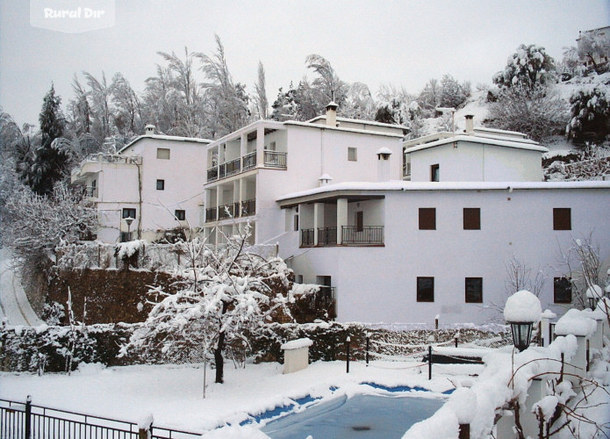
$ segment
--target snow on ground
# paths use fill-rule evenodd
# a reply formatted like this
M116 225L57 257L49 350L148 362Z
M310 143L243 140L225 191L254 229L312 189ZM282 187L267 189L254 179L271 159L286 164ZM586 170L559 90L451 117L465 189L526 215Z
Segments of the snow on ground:
M276 363L248 364L245 369L236 369L229 364L225 368L225 384L213 384L214 372L208 366L206 398L202 398L203 365L175 366L146 365L106 368L95 365L89 365L72 374L48 374L40 377L32 374L0 373L0 398L21 401L31 394L34 404L47 406L135 422L152 413L156 425L200 433L228 423L235 425L248 417L290 402L288 398L298 398L306 396L329 398L342 394L383 392L360 383L372 382L386 386L422 386L435 392L417 392L417 396L442 397L440 393L472 379L469 374L481 372L481 365L434 365L433 380L427 380L427 367L420 363L374 362L368 367L362 362L352 363L347 375L345 362L330 362L315 362L306 369L295 373L282 375L282 365Z
M44 323L38 317L31 307L23 288L19 277L14 266L12 255L8 249L2 248L0 250L0 321L6 320L7 324L11 325L32 326L38 326Z

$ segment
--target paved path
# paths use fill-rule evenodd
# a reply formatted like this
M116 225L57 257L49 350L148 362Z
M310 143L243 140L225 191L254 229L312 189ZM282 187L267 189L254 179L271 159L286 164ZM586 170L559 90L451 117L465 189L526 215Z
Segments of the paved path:
M4 248L0 250L0 321L6 319L6 324L11 325L38 326L44 323L36 314L33 310L22 287L19 276L14 267L12 256L9 250Z

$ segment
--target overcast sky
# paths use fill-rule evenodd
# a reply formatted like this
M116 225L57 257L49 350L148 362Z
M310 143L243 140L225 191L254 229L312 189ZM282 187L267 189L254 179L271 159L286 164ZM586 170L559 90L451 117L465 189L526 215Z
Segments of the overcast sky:
M522 43L543 45L551 55L560 61L563 47L574 45L579 31L610 25L610 0L405 0L401 1L329 0L236 1L224 0L116 0L114 27L75 34L36 28L30 25L30 3L51 3L55 0L0 0L0 106L20 123L37 121L43 97L53 82L65 105L72 96L71 82L74 74L87 71L99 78L104 70L109 81L115 72L122 72L137 92L144 90L144 79L155 74L155 64L163 62L156 51L183 53L184 49L212 54L215 49L214 34L218 34L224 44L229 67L235 81L245 83L250 93L256 80L258 60L262 61L266 71L268 100L273 103L280 86L286 88L292 80L297 83L307 72L304 63L307 55L317 53L329 60L342 80L365 82L375 94L381 83L403 86L411 93L418 93L428 80L449 73L460 81L469 80L473 85L491 82L491 75L504 67L507 57Z

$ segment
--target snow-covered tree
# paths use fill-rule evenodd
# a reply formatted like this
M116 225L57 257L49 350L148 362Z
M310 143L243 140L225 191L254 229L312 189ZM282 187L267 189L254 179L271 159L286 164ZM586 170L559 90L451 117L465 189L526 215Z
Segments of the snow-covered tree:
M265 71L262 62L259 61L258 68L258 75L257 82L255 86L255 92L256 92L254 100L256 104L259 119L267 119L268 113L268 101L266 91Z
M506 88L519 87L525 90L533 90L540 85L548 85L554 81L556 68L554 60L551 56L547 54L545 48L534 44L526 45L522 44L517 49L508 59L504 70L496 73L493 78L493 82L501 88Z
M214 357L217 383L223 383L224 356L231 347L236 345L247 346L245 331L258 329L279 312L289 315L285 305L292 300L292 272L280 258L267 259L253 252L247 245L248 231L241 235L226 237L226 243L216 248L209 248L205 242L196 238L184 244L184 253L189 261L189 267L179 274L175 294L158 288L151 290L151 297L159 297L143 326L135 332L123 349L124 355L132 351L141 354L160 352L168 356L186 361L200 361L210 355Z
M606 83L580 88L574 92L570 98L571 112L571 118L566 128L566 132L569 137L581 142L585 141L602 142L610 132L610 79Z
M110 87L112 95L112 103L113 105L112 118L117 131L122 136L124 141L128 141L135 136L142 133L144 125L142 119L141 103L137 95L130 85L126 78L120 73L115 73Z
M372 120L375 115L375 104L371 92L366 84L358 82L354 82L349 87L343 109L341 114L345 117L356 119Z
M276 100L272 103L272 111L271 118L274 120L282 121L290 119L295 119L296 111L296 104L295 100L296 90L291 82L288 89L285 93L280 86Z
M87 92L91 121L91 132L101 146L108 137L114 133L111 125L111 91L110 86L107 82L104 71L100 80L88 72L83 72L83 75L89 88Z
M417 100L419 105L421 109L429 113L429 115L433 115L433 111L440 105L441 99L441 88L437 79L430 79L426 84L423 89L420 93Z
M329 61L322 56L317 54L312 54L306 57L306 64L307 68L312 70L317 74L311 83L312 92L317 104L319 114L331 100L335 102L339 105L338 111L341 112L341 108L345 101L349 87L345 82L340 79Z
M468 82L461 84L449 74L446 74L442 77L440 85L441 89L440 94L440 107L450 107L457 108L465 102L470 95L470 84Z
M608 70L610 63L610 36L607 32L589 31L581 34L577 41L577 50L579 57L592 67L594 71L600 74Z

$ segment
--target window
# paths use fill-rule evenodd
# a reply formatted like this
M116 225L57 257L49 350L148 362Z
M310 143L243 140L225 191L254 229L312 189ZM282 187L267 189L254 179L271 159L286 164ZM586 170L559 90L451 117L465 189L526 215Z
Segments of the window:
M157 179L156 182L156 189L161 191L164 190L165 185L165 181L162 179Z
M430 181L435 182L439 182L440 180L440 169L439 164L432 164L430 168L431 172L430 173Z
M417 302L434 302L434 277L417 277Z
M571 230L571 208L553 208L553 230Z
M304 281L303 275L297 275L296 278L296 283L299 284L303 284L303 279Z
M436 230L436 219L435 208L419 208L419 230Z
M122 211L122 218L136 218L136 209L134 208L123 208Z
M357 211L356 214L356 222L355 220L356 226L356 232L362 232L363 230L363 211Z
M480 208L463 208L463 226L464 230L480 230Z
M348 150L348 161L357 161L357 148L353 147L348 147L347 152Z
M169 160L170 158L170 149L166 148L157 148L157 159L162 159Z
M570 279L565 277L555 277L554 280L554 303L564 303L568 304L572 302L572 285Z
M482 293L483 279L480 277L466 277L465 280L465 303L482 303Z
M185 219L185 210L175 210L175 215L176 219L180 221L184 221Z
M300 215L297 214L293 215L293 229L294 231L298 231L299 229L299 216Z

